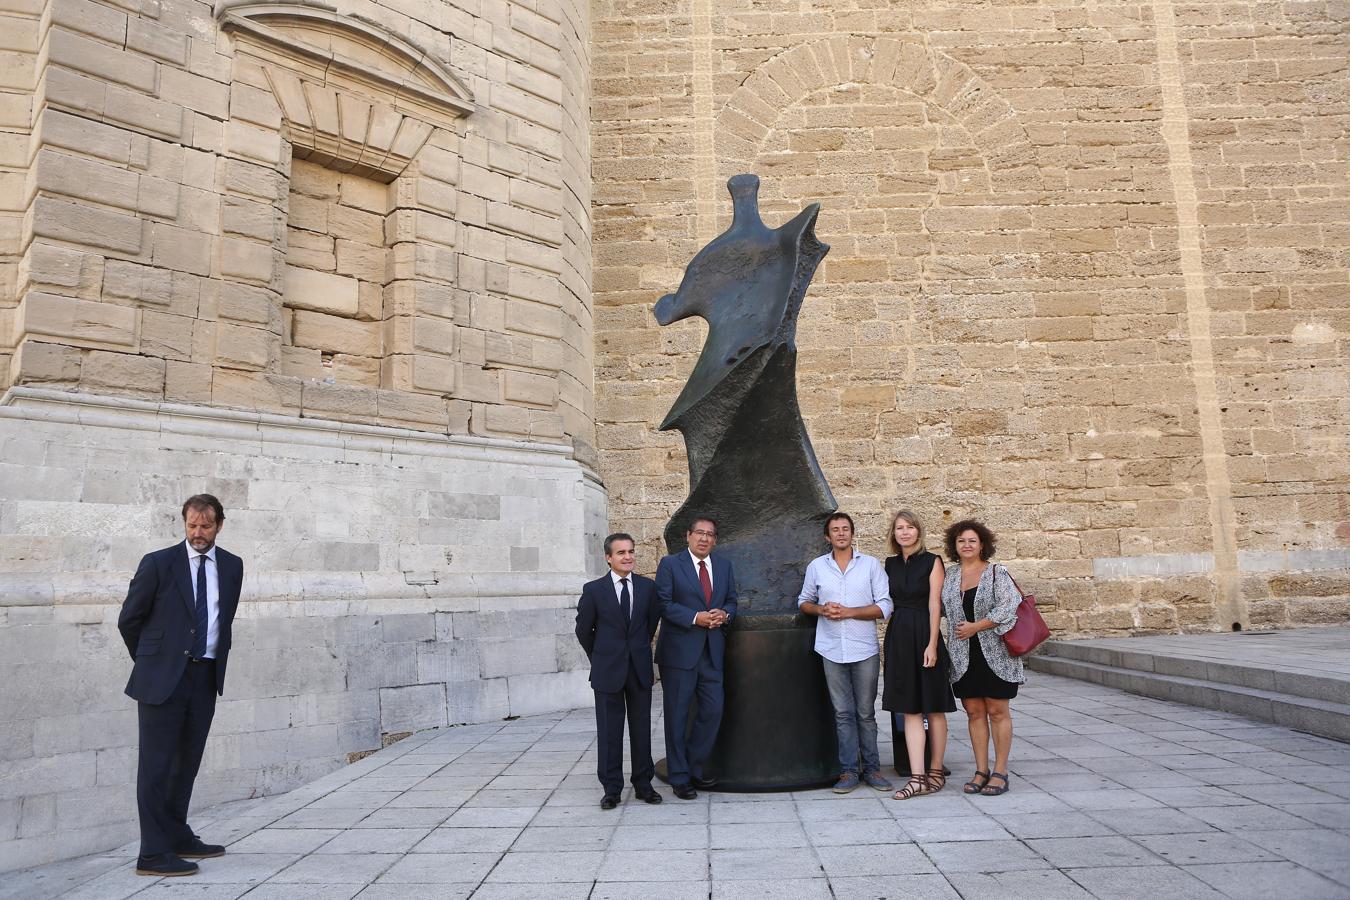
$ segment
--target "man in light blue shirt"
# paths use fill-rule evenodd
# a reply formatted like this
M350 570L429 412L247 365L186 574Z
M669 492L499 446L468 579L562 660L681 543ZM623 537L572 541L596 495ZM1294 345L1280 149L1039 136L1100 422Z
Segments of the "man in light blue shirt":
M815 650L823 659L825 675L835 715L841 772L833 791L847 794L859 785L859 759L861 753L861 779L878 791L889 791L893 785L880 774L875 707L880 664L880 650L875 620L889 618L893 610L887 579L879 560L853 549L854 522L847 513L834 512L825 523L824 532L832 550L809 563L797 605L802 612L820 617L816 628Z

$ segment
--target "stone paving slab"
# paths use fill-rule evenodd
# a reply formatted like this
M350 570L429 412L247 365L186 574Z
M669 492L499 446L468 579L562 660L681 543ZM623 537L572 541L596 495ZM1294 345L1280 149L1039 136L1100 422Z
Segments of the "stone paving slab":
M899 803L865 787L843 797L826 790L757 795L701 792L697 801L677 801L660 785L667 802L651 807L630 797L617 811L599 810L592 710L423 732L285 795L222 805L193 818L204 838L229 844L225 858L203 861L199 877L151 880L133 873L135 847L10 874L0 882L0 900L29 898L322 900L455 900L705 900L849 898L1187 898L1350 899L1350 746L1269 724L1052 676L1034 675L1014 704L1013 789L1003 797L967 797L959 791L973 767L962 714L952 715L951 784L940 794ZM654 725L657 753L662 745L659 719Z

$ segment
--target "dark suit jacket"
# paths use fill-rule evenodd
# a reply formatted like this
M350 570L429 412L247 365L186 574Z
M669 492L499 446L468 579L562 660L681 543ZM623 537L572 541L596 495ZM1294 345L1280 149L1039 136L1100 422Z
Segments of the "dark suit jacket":
M713 594L710 606L705 604L702 589L692 560L687 550L663 558L659 563L656 575L656 590L661 603L663 623L657 645L656 660L659 665L682 669L695 669L706 644L714 666L720 670L723 666L725 639L722 629L708 629L692 624L695 613L711 608L722 608L733 618L736 611L737 594L731 562L722 557L710 554Z
M575 632L591 663L590 683L595 691L616 692L623 690L631 662L641 687L649 688L653 682L651 641L659 622L660 609L653 580L633 573L630 583L630 618L625 622L609 572L584 586L578 605Z
M125 693L138 701L151 704L164 703L181 680L194 639L195 615L195 591L185 542L145 555L132 580L119 617L118 628L135 662ZM222 693L231 639L231 629L242 586L243 566L240 558L218 547L215 554L218 571L218 636L215 668L217 693Z

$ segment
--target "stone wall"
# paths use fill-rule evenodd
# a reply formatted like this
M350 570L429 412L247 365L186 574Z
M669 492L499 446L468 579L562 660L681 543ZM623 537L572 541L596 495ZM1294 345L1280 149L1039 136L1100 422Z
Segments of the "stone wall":
M585 706L591 699L584 659L571 631L581 579L602 566L597 550L606 525L603 489L563 448L489 438L435 436L416 431L253 414L208 412L196 407L15 387L0 407L0 847L0 871L115 846L135 837L136 705L122 693L132 665L115 625L130 575L144 553L182 540L179 499L202 489L218 494L228 511L219 544L244 558L246 573L228 676L194 800L199 805L287 790L381 745L382 737L407 731Z
M248 571L229 682L198 793L200 804L289 788L400 731L573 707L590 702L568 608L599 561L606 502L595 468L590 246L590 7L581 0L309 0L277 4L191 0L0 0L0 392L0 537L0 870L113 846L134 835L134 707L120 694L129 666L112 625L139 555L181 537L177 509L187 494L215 491L231 511L223 544L243 556Z
M684 0L672 3L602 2L596 7L594 109L598 436L613 521L634 531L652 558L667 518L684 497L687 469L679 434L651 437L693 365L705 331L701 322L658 328L650 306L678 285L683 265L731 220L724 183L734 172L758 173L766 221L775 226L812 200L824 207L815 232L832 247L807 298L798 328L800 400L815 448L841 507L859 515L862 547L880 554L890 511L916 508L933 531L965 515L985 518L1000 536L999 554L1041 599L1051 626L1069 635L1305 624L1350 619L1350 454L1346 454L1347 224L1345 6L1327 3L1022 2L773 4Z
M588 9L576 2L419 3L408 0L259 5L171 0L4 0L5 68L0 77L0 384L31 385L463 433L573 442L583 459L593 460L591 323L589 310Z

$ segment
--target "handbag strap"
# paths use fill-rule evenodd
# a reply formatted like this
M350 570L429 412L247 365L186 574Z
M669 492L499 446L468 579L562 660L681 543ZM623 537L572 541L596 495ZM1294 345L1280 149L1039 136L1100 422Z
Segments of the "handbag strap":
M1012 576L1010 571L1004 566L1004 570L1012 581L1021 598L1025 598L1026 594L1020 588L1014 577ZM995 570L995 577L997 571L998 565L997 563L992 563Z

